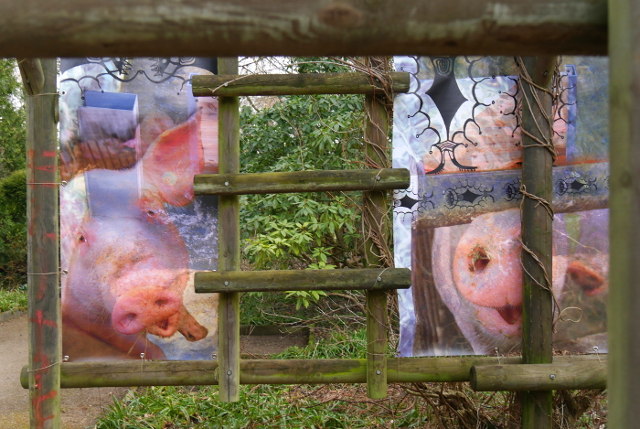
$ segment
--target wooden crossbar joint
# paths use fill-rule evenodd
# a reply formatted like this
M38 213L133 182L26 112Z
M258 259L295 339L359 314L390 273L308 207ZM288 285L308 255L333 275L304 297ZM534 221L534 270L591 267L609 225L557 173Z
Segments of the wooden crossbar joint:
M607 359L603 358L593 361L566 362L546 364L529 364L472 366L470 376L470 384L473 389L479 391L542 391L580 389L605 389L607 382Z
M347 269L325 270L280 270L258 271L201 271L195 273L195 293L242 292L270 292L324 290L384 290L409 288L411 283L411 274L409 269Z
M304 95L331 94L369 94L380 93L385 90L383 83L367 74L360 72L350 73L315 73L293 74L264 74L242 75L200 75L192 77L192 91L194 96L255 96ZM409 91L410 81L410 74L406 72L392 72L387 75L391 81L390 90L394 93L403 93Z
M194 191L196 195L205 195L210 194L227 195L266 194L304 192L342 191L379 190L406 189L410 183L410 172L406 169L398 169L384 168L382 169L342 170L330 170L262 173L232 174L202 174L194 176Z

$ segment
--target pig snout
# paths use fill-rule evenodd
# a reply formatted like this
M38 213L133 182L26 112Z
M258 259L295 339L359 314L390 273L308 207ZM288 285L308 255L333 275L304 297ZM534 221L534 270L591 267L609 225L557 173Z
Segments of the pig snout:
M477 307L477 320L487 328L508 336L517 335L520 329L522 308L522 273L519 263L521 248L519 240L520 225L518 216L508 212L480 217L473 222L461 238L455 251L453 271L455 285L464 299Z
M178 329L180 321L180 314L182 307L182 299L169 289L154 287L146 287L132 290L118 297L112 312L112 325L115 330L123 334L134 334L143 331L162 337L168 337L174 334Z

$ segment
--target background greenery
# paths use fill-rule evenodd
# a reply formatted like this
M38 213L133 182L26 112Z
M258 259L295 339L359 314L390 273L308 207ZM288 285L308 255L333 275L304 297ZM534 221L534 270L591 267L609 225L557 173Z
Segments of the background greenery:
M25 144L26 135L25 126L25 115L23 104L21 85L16 74L16 62L12 59L0 59L0 291L14 291L26 284L26 209ZM8 306L8 297L18 297L20 293L5 295L0 298ZM20 302L16 301L16 306L24 306Z

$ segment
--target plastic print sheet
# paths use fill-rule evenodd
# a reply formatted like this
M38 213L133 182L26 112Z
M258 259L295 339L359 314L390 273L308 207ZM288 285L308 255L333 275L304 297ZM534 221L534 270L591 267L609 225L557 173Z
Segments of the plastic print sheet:
M395 57L395 70L409 72L411 76L410 92L396 96L394 107L393 166L411 171L410 189L395 192L394 209L395 262L397 267L412 268L412 288L399 292L401 330L399 352L403 356L421 355L508 354L520 349L522 316L522 269L520 263L520 194L522 153L519 115L521 96L516 67L513 58L484 57ZM606 351L606 324L605 303L608 286L608 190L607 67L606 58L565 58L559 68L554 109L554 145L558 156L553 168L553 201L557 211L553 224L553 292L557 304L554 315L554 349L577 353Z
M217 198L212 196L194 198L192 184L194 174L217 171L217 101L212 98L193 98L189 78L194 74L210 74L215 71L215 61L192 58L84 58L61 60L60 90L60 167L62 179L67 182L61 189L61 237L63 353L70 361L116 359L208 359L215 348L217 298L211 295L194 296L193 270L215 268L217 259Z

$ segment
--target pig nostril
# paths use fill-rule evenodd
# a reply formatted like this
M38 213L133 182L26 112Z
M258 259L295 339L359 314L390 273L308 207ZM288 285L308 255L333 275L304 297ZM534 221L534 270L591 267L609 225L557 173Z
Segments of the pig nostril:
M169 321L170 320L166 319L157 324L158 327L162 330L166 330L169 326Z
M122 326L128 327L129 326L136 321L137 317L137 314L135 313L129 313L125 315L125 316L122 320Z
M490 263L491 259L484 248L478 246L473 250L469 256L470 259L469 264L469 271L474 272L482 272Z
M168 304L168 300L166 299L159 299L155 301L155 305L159 307L162 307Z

